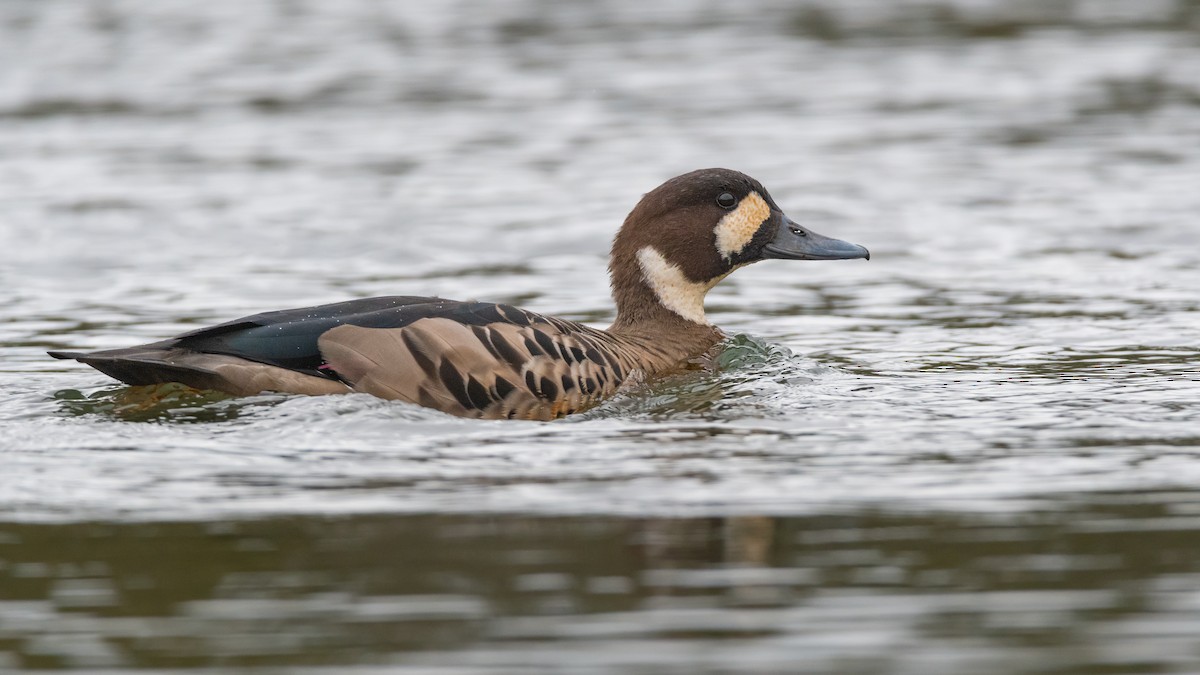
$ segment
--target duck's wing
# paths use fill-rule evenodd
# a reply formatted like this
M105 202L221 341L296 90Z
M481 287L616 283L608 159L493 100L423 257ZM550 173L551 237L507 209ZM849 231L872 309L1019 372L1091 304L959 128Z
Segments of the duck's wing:
M462 303L435 298L408 296L386 296L316 306L267 312L188 332L167 340L128 348L84 352L50 351L51 357L81 361L127 384L138 385L179 382L199 388L220 390L240 395L269 391L315 394L346 392L351 390L326 368L318 347L318 338L330 329L350 323L366 326L399 327L426 316L451 313Z
M322 369L324 361L318 347L318 340L322 334L336 327L349 324L367 327L398 328L425 317L457 314L465 303L437 298L410 296L387 296L354 300L309 307L266 312L182 334L174 338L175 346L197 352L228 355L318 376L326 376Z

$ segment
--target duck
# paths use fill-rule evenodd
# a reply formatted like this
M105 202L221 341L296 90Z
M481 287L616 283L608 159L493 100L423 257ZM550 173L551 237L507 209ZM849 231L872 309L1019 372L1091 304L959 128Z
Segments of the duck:
M871 259L867 248L819 234L787 217L760 182L736 170L711 167L675 176L643 196L626 218L613 240L608 268L616 315L611 327L601 329L505 304L412 296L371 297L295 309L269 311L132 347L87 352L49 351L51 357L79 361L131 386L173 383L240 396L274 392L308 395L360 393L411 403L466 418L550 420L583 411L625 389L694 364L726 337L704 314L704 299L709 290L734 271L764 259L817 260Z

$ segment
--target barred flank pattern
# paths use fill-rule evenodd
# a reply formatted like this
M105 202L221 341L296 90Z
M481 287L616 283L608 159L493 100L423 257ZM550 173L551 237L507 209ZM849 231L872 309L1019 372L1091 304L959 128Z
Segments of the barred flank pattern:
M630 340L572 322L542 316L514 308L497 306L494 322L481 325L465 325L450 318L425 318L399 328L375 328L345 325L331 329L320 338L320 348L329 366L353 389L386 398L406 400L466 417L549 420L580 411L615 393L635 373L658 371L675 365L660 349L648 349Z

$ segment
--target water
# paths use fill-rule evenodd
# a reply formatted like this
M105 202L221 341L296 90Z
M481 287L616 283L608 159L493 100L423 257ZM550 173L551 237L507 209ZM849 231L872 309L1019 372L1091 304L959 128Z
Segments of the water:
M473 2L84 2L13 0L0 7L0 433L0 671L63 667L96 671L573 673L891 672L970 673L1194 672L1200 669L1200 425L1200 189L1200 4L1190 0L1006 2ZM268 309L395 293L504 301L602 326L613 317L604 269L610 236L639 196L669 176L703 166L730 166L759 177L794 220L872 249L870 263L763 263L734 275L711 293L707 313L733 337L718 372L664 380L578 417L550 424L467 421L364 396L246 398L126 389L79 365L49 360L45 349L120 347Z

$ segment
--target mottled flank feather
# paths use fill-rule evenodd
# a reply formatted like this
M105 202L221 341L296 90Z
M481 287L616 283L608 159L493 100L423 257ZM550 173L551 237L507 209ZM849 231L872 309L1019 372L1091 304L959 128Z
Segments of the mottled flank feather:
M468 326L446 318L421 319L404 328L384 329L345 325L328 331L320 338L320 348L331 367L354 389L384 398L412 401L461 416L518 419L554 419L586 408L617 391L640 359L635 345L582 325L523 312L518 322Z

